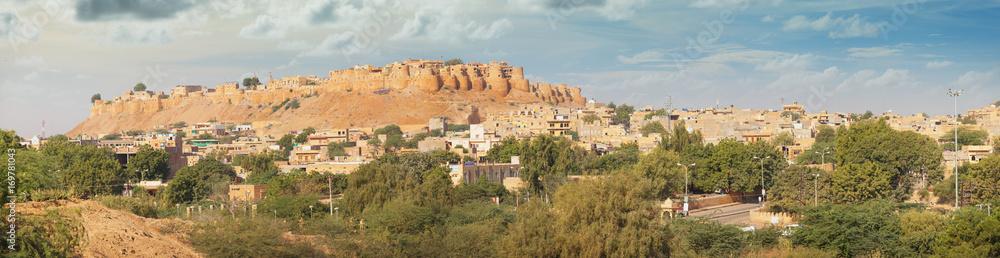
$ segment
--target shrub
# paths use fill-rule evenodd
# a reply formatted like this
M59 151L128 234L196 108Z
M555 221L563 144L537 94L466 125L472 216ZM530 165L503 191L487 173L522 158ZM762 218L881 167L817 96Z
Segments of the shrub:
M323 256L322 252L318 251L313 245L302 241L288 241L281 236L287 230L285 226L270 219L224 219L203 223L197 226L190 238L196 250L210 257L316 257Z
M12 252L7 248L2 248L1 254L5 257L67 257L73 255L73 251L79 244L81 238L83 238L84 231L78 219L80 215L78 210L64 210L48 209L45 215L20 215L18 224L23 225L17 230L19 250Z
M33 201L41 202L46 201L53 201L60 200L77 198L81 198L83 195L72 190L66 189L52 189L50 190L41 190L35 191L31 193L30 198Z
M158 218L158 213L157 209L150 201L143 198L138 198L123 196L96 196L95 200L110 208L120 210L127 211L139 216L150 218Z

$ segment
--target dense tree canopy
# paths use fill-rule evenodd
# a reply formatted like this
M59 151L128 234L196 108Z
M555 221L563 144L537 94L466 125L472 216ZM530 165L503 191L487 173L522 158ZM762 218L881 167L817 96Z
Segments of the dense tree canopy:
M138 83L134 86L133 91L137 92L141 91L145 91L147 88L145 84L141 82L139 83Z
M129 158L127 169L124 171L126 178L135 179L139 179L139 181L144 181L156 179L165 179L169 171L168 163L169 159L169 154L165 151L161 149L154 149L149 145L141 145L137 151L135 157Z
M313 127L307 127L295 137L295 142L300 144L305 143L308 141L308 136L316 131Z
M890 175L890 186L893 190L892 197L901 200L909 197L913 175L927 175L928 179L935 180L940 179L942 158L940 150L934 140L926 136L907 131L903 132L892 130L886 122L881 120L865 120L854 124L850 129L844 128L839 129L837 140L836 155L839 168L850 164L861 165L871 162L875 164Z
M989 135L986 131L978 130L974 130L962 127L958 127L958 148L960 149L967 145L984 145L988 139ZM944 143L940 146L946 150L951 151L955 150L955 130L953 129L939 137Z
M542 135L529 142L525 142L521 144L521 163L523 167L520 173L521 178L527 186L527 190L536 193L549 192L555 189L565 181L567 175L572 174L580 174L582 171L582 166L576 161L581 157L583 152L581 148L575 146L568 140L562 137L558 137L546 135Z

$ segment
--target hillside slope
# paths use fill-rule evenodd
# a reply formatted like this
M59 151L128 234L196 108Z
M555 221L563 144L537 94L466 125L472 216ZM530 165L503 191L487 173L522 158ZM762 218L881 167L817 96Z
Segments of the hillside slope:
M390 124L417 126L427 124L429 118L445 116L451 119L450 123L464 124L473 107L478 107L481 114L515 110L519 104L533 103L542 106L548 105L529 92L513 91L503 99L492 99L487 92L443 90L437 93L425 93L413 87L400 90L395 90L382 94L370 92L329 92L305 98L297 98L301 106L296 109L282 107L273 113L271 108L281 103L276 101L254 105L247 101L230 104L214 104L206 100L185 102L175 107L151 113L137 113L105 114L94 116L84 121L66 134L71 137L84 134L94 136L99 134L133 130L149 130L158 125L166 125L181 121L190 124L214 119L220 122L245 123L257 121L273 121L270 128L256 128L260 134L279 134L308 127L321 128L356 128L375 127ZM559 106L578 107L578 103L566 102Z

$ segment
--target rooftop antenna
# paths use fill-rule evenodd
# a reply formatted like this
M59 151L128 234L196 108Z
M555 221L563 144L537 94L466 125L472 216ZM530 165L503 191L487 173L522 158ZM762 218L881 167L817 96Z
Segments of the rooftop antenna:
M672 96L668 94L666 96L665 106L667 118L667 129L671 131L671 124Z
M42 139L46 138L45 137L45 120L42 120Z

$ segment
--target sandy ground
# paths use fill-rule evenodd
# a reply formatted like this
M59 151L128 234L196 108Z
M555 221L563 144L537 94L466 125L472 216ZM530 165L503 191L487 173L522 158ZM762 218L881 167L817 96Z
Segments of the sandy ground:
M84 236L78 249L78 254L84 257L204 257L189 246L180 241L177 236L161 234L159 229L169 223L170 219L152 219L140 217L127 212L110 209L96 202L87 200L62 200L56 203L50 202L31 202L22 204L23 209L19 211L23 214L43 214L48 209L79 209L81 214L80 221L85 231Z

